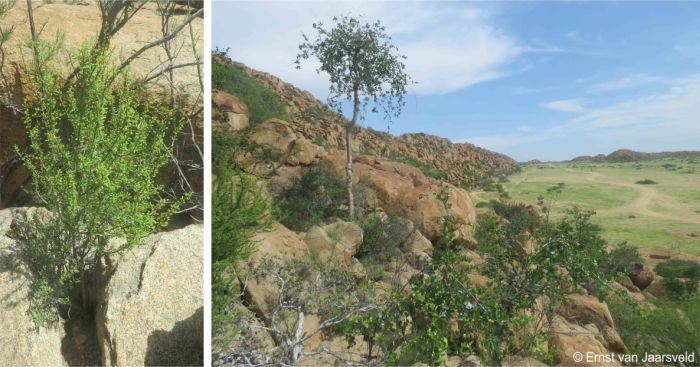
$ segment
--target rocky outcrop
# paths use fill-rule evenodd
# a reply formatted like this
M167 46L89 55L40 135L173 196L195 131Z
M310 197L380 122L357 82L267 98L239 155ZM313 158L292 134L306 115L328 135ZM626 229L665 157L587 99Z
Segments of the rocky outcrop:
M517 162L506 156L480 148L468 143L454 143L447 139L420 133L395 136L388 133L365 128L358 126L355 130L351 149L359 153L368 154L390 160L405 161L431 168L437 173L443 176L445 181L457 186L478 186L477 179L484 176L495 176L514 172L519 169ZM234 62L216 53L213 57L213 63L229 64L241 70L275 92L285 106L286 111L290 118L288 122L290 127L298 136L314 142L321 141L327 149L345 149L345 130L342 123L344 118L331 111L325 104L318 100L310 93L285 82L270 74L252 69L240 63Z
M227 128L233 131L242 131L249 127L249 114L248 107L241 101L237 97L225 92L217 90L213 90L212 93L212 120L213 126L221 128Z
M357 180L365 180L376 193L379 204L388 214L398 215L411 221L422 234L436 244L444 235L444 230L442 219L445 215L450 214L463 221L463 224L454 229L457 233L459 241L466 243L473 242L469 225L475 223L476 217L476 210L469 193L462 189L427 177L419 170L412 166L368 156L359 156L354 159L353 170ZM345 162L345 155L341 152L333 151L323 159L329 163L340 173L344 172ZM448 189L451 208L448 213L443 204L435 195L444 189Z
M586 366L619 365L619 361L612 361L590 360L587 353L598 356L609 355L613 352L618 353L624 353L628 350L615 328L614 321L606 304L591 296L578 294L570 294L566 302L562 304L552 321L552 328L553 336L551 342L557 351L557 360L561 365L572 366ZM583 359L577 360L575 356L577 352L582 353Z
M286 121L273 118L265 121L257 125L250 136L251 141L276 154L278 162L285 163L291 166L304 165L309 165L314 163L318 163L320 157L324 156L325 152L324 148L312 143L305 138L294 132L291 125Z
M77 321L75 309L72 314L74 319L59 320L49 327L38 326L30 317L31 290L34 277L18 250L17 240L8 236L14 222L38 210L34 208L14 208L0 211L0 305L3 309L3 316L0 320L0 365L27 365L60 366L86 363L86 356L96 354L94 343L99 345L103 360L89 362L112 366L151 365L201 365L203 361L203 292L202 225L194 225L174 231L156 234L148 237L144 244L119 256L105 259L98 283L105 284L97 294L96 319Z
M644 266L639 263L637 269L629 275L629 277L635 286L642 290L646 288L653 282L655 277L655 273L651 270L643 267Z
M302 236L288 229L283 224L277 224L270 231L258 233L253 239L257 246L247 262L235 265L240 270L253 269L267 260L279 263L284 261L299 260L309 254L309 249ZM265 275L260 277L240 278L241 284L245 291L244 297L258 318L265 320L271 319L268 305L269 301L277 298L279 294L277 282L270 276Z
M62 355L62 341L65 337L64 324L62 320L50 327L39 327L29 318L30 296L30 285L33 280L33 276L18 253L15 240L6 236L15 217L16 209L0 210L0 308L2 308L2 317L0 317L0 365L7 366L26 366L30 365L53 366L68 366Z
M282 120L272 118L256 126L250 138L250 140L258 144L279 154L285 155L290 151L292 144L296 139L296 136L287 122Z
M569 321L583 325L593 323L601 330L604 326L614 327L614 321L606 304L601 302L596 297L579 294L571 294L559 310L559 314Z
M305 241L310 251L319 257L322 262L327 263L333 261L337 261L342 269L348 269L353 263L353 256L358 252L363 241L363 231L357 224L350 222L339 221L325 226L313 226L306 232Z
M144 244L119 256L106 258L103 264L101 283L106 285L99 291L96 320L98 340L104 365L111 366L156 365L202 365L203 358L203 226L191 225L181 229L149 236Z
M551 343L556 349L557 353L557 364L563 366L606 366L619 365L620 363L601 361L591 361L584 357L589 355L602 356L611 354L601 342L596 338L597 330L581 326L577 324L568 322L559 316L555 316L552 323L552 327L553 335ZM582 359L577 358L577 353L581 353Z

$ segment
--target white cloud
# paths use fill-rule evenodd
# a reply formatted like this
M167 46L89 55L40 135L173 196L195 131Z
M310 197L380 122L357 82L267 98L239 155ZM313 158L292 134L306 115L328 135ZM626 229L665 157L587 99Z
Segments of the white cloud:
M645 85L656 83L669 83L671 79L663 77L655 76L644 74L634 74L632 75L592 85L588 87L587 92L592 93L603 93L639 87Z
M629 133L635 133L643 129L646 133L653 131L657 133L667 133L666 129L673 129L672 133L681 136L690 132L700 130L698 119L700 112L700 74L696 74L673 80L670 87L666 92L650 94L642 97L594 109L574 119L572 123L576 129L581 130L620 128L629 129Z
M560 100L544 103L541 105L545 108L558 111L575 113L584 111L583 103L583 99L568 99L564 100Z
M494 15L482 7L462 3L436 4L421 2L231 2L213 2L213 44L222 47L231 47L231 57L252 67L274 74L302 88L307 89L323 100L327 95L328 81L326 75L317 75L315 71L316 65L308 63L299 70L294 69L292 62L297 53L302 33L313 34L312 23L320 21L329 24L332 17L341 14L363 15L367 21L381 20L401 52L407 56L406 65L407 71L418 84L412 86L410 91L420 94L441 94L453 92L478 83L506 76L516 71L508 70L512 63L523 53L548 51L521 44L509 34L495 25Z
M567 151L576 151L586 154L606 153L619 148L627 148L644 151L700 150L700 123L698 119L700 113L700 74L695 74L675 79L666 90L592 109L565 122L530 130L518 129L522 134L505 134L475 137L463 140L494 150L501 151L523 159L530 159L534 157L542 159L568 159L573 157L565 156L551 147L556 144L567 147ZM542 156L536 157L538 150Z

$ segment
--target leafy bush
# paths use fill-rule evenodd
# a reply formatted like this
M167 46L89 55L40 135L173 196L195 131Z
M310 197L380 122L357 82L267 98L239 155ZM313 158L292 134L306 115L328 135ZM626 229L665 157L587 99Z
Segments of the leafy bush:
M501 217L509 221L514 232L517 233L525 231L529 231L532 235L540 225L540 218L530 212L524 204L518 203L509 203L504 201L492 200L490 204L496 214Z
M504 218L496 215L481 216L474 234L487 262L478 268L452 244L453 236L446 236L446 245L438 248L431 263L423 273L416 274L406 286L409 290L400 288L392 292L391 296L382 307L374 312L350 318L345 329L349 343L354 345L356 336L362 336L368 347L370 358L374 348L380 349L386 365L410 365L416 362L438 365L444 363L445 354L458 354L465 351L480 356L487 363L497 365L508 355L533 355L553 363L554 352L543 353L544 345L549 336L543 325L544 317L553 313L565 296L565 285L569 282L596 290L601 294L607 293L607 278L597 266L599 259L605 255L606 243L600 236L600 228L589 223L592 213L573 210L560 222L546 225L544 230L537 230L535 252L525 254L517 250L522 233ZM470 281L473 273L487 276L490 280L485 287L477 287ZM447 234L456 219L447 214L442 220ZM446 195L442 193L438 197L447 205ZM561 270L561 266L569 270L569 276Z
M657 184L659 183L655 181L650 179L643 179L645 180L640 180L636 181L636 184Z
M239 316L231 306L231 302L238 294L236 274L230 267L238 261L247 259L254 248L255 244L252 239L257 232L269 229L272 225L271 204L270 200L255 178L237 169L221 169L220 173L215 182L212 194L212 325L217 335L227 334L222 331Z
M407 235L403 221L400 217L394 216L390 216L385 219L375 212L371 212L362 217L359 221L359 224L362 229L364 234L362 247L357 255L359 257L369 257L375 260L382 260L396 256L398 248Z
M255 233L270 228L273 218L271 211L271 201L263 187L259 185L255 177L238 170L223 170L215 182L215 187L212 194L212 263L223 262L230 263L247 258L254 245L251 239Z
M214 88L230 93L236 96L245 103L249 111L249 122L253 126L270 118L277 118L288 120L289 118L284 104L274 90L266 86L254 78L246 74L244 70L239 66L232 64L220 62L214 58L212 61L212 84Z
M683 299L687 298L691 295L696 293L699 282L697 278L686 278L686 279L674 277L669 277L663 279L662 283L667 292L669 297L675 299Z
M241 152L245 150L248 143L246 134L227 131L219 130L212 133L212 169L214 174L218 174L218 171L236 166L236 165L233 159L237 152Z
M625 242L618 244L616 248L610 251L609 257L605 265L607 273L611 275L619 272L628 275L633 272L638 264L643 264L643 260L639 252L637 247L629 245Z
M700 264L693 261L676 259L672 259L667 261L658 263L655 268L655 272L659 275L666 277L697 278L700 278Z
M479 201L475 206L477 208L490 208L491 206L490 202L483 201Z
M29 151L21 156L26 167L32 174L32 184L36 199L54 214L30 223L37 234L26 242L27 255L42 269L37 272L38 284L60 291L71 283L81 285L82 311L87 311L88 279L103 256L120 252L140 244L145 236L165 224L184 199L174 203L161 196L163 187L155 182L160 170L168 161L173 142L173 129L177 132L180 127L172 125L172 111L140 98L139 87L109 62L109 55L99 49L82 48L77 55L76 77L64 82L61 73L51 68L49 57L56 48L48 49L37 43L42 58L30 76L31 97L26 99L24 120L31 143ZM119 246L110 245L109 238L124 237L125 243ZM41 253L36 245L43 241L47 247ZM57 302L63 302L66 297L57 297Z
M698 285L700 282L700 266L697 262L677 259L672 259L665 262L659 263L655 268L656 273L664 277L663 285L671 298L680 299L686 298L697 292Z
M609 307L617 328L630 353L642 356L646 353L678 355L693 352L697 353L694 365L698 365L697 355L700 351L700 303L700 296L696 296L683 300L658 300L654 301L656 308L652 309L640 308L633 303L616 297L611 298L608 302ZM684 317L679 316L682 312Z
M343 217L346 212L339 207L347 202L345 182L330 165L320 164L310 168L299 178L294 180L292 188L285 193L280 205L281 216L280 221L289 228L296 231L304 231L312 225L317 224L330 217Z

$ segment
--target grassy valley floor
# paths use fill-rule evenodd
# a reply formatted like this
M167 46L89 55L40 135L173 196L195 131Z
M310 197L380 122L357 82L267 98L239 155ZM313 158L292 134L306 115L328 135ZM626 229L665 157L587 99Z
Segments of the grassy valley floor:
M685 159L670 158L634 163L602 163L580 162L526 164L520 173L510 176L503 185L514 201L536 204L538 196L546 193L547 189L560 183L565 183L562 192L545 198L545 203L551 203L553 217L561 215L567 207L575 205L596 211L595 221L604 227L604 236L611 244L627 241L632 245L642 248L666 249L674 253L680 252L687 255L700 256L700 161ZM474 196L475 202L486 201L497 197L494 192L476 192ZM655 184L637 184L644 180L653 180Z

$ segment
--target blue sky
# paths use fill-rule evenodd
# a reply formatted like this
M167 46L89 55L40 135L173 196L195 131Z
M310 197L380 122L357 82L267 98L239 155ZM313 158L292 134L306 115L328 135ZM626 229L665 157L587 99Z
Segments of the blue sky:
M679 150L700 150L700 2L401 2L233 2L213 1L212 45L231 48L229 56L254 68L268 72L311 92L323 101L327 95L328 77L315 73L315 64L309 61L300 71L295 69L293 63L303 33L312 34L312 22L325 21L327 25L334 15L349 14L383 22L401 53L407 55L407 70L418 83L410 87L406 106L401 116L388 126L381 115L368 114L363 125L394 133L423 132L449 138L455 142L468 142L509 155L518 160L562 160L585 154L607 153L620 148L648 151Z

